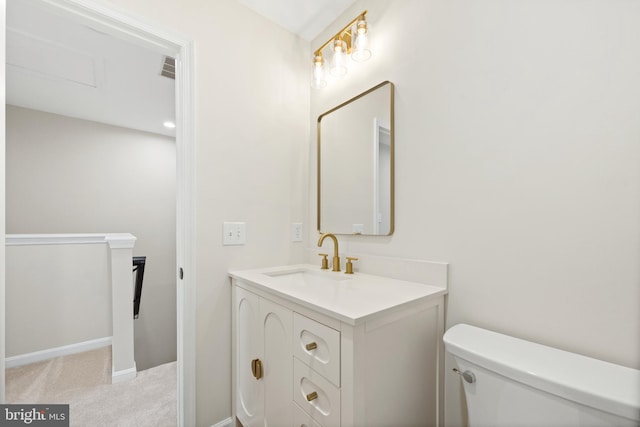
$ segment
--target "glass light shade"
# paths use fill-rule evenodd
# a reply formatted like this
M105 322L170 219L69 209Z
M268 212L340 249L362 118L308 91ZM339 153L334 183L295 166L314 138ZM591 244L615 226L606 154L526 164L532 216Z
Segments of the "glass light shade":
M340 76L344 76L347 72L347 53L346 55L347 48L346 43L339 39L335 39L333 46L333 55L331 68L330 70L333 75Z
M313 66L311 86L316 89L321 89L327 86L327 82L325 76L324 58L320 55L316 55L314 58L314 62Z
M357 22L356 33L353 50L351 56L354 61L361 62L368 60L371 56L371 51L369 48L368 31L368 27L366 21L362 20Z

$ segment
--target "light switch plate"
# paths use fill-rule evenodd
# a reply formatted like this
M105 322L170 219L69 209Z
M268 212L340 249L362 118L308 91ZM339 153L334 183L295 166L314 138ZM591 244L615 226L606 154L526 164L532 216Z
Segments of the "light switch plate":
M246 242L246 224L243 222L223 222L223 245L244 245Z
M303 241L302 232L302 223L292 223L291 234L291 241L294 242L301 242Z

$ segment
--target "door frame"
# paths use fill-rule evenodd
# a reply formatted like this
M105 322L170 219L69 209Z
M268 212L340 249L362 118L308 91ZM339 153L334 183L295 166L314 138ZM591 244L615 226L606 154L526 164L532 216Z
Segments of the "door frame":
M195 151L194 128L194 56L193 41L162 26L142 21L124 11L96 3L91 0L33 0L44 6L93 28L138 45L176 58L175 102L176 112L176 241L177 357L177 410L178 426L196 425L195 331L196 327L195 300L196 273L195 268ZM6 15L2 20L2 33L6 34ZM4 351L4 320L2 319L2 346ZM3 314L6 302L3 297ZM179 276L184 271L183 278ZM4 359L4 352L0 356Z

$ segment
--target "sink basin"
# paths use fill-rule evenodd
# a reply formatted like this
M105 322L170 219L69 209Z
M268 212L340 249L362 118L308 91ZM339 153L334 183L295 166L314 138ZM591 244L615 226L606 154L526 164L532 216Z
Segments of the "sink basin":
M340 272L333 272L329 270L314 270L301 268L301 269L266 272L264 274L274 279L274 281L281 285L300 287L333 286L341 282L347 282L352 279Z
M446 293L446 288L376 276L357 272L353 275L321 269L317 266L306 264L292 265L230 272L231 277L249 286L306 307L352 325L389 310L400 309L404 304L428 298L436 298Z

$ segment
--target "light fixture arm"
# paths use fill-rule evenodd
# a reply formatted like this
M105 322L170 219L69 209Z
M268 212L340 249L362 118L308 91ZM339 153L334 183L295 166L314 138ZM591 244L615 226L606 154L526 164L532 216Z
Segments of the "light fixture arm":
M314 52L314 56L322 55L322 50L324 49L331 43L337 39L341 40L345 42L347 46L347 53L351 53L353 36L351 29L351 27L355 24L360 20L364 20L368 10L363 11L363 12L350 22L331 38L327 41Z

